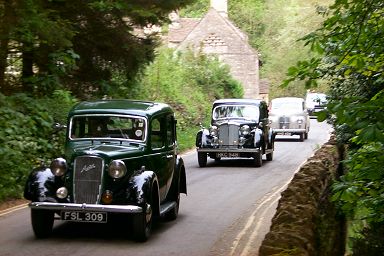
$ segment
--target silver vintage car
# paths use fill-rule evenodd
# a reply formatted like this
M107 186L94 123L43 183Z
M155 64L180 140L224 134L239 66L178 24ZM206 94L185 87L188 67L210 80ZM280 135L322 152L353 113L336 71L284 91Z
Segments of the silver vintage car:
M262 166L262 157L265 153L267 161L271 161L273 157L274 146L273 133L270 128L268 116L268 107L265 101L253 99L221 99L213 102L211 124L209 128L202 128L197 134L196 139L196 143L198 158L198 163L200 167L205 167L207 163L207 157L217 160L224 158L252 158L256 167Z
M276 98L271 101L269 114L270 114L271 127L273 128L274 135L299 135L300 142L308 138L308 135L310 127L310 121L308 113L306 107L304 98L292 97L282 97L280 98Z

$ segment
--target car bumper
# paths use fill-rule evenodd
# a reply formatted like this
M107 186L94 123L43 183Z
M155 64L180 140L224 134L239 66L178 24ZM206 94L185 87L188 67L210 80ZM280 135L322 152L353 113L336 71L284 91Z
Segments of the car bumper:
M302 128L304 129L299 128L301 129L273 129L273 132L276 134L299 134L308 132L305 130L307 129Z
M215 153L253 153L261 151L257 148L197 148L197 152Z
M40 209L60 211L74 211L95 212L99 212L122 213L143 213L143 208L139 206L131 205L109 205L87 204L62 203L42 202L32 202L28 205L32 209Z

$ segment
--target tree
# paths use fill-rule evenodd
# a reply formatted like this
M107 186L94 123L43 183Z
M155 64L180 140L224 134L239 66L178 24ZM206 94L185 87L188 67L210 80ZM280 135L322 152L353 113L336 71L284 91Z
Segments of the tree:
M296 79L306 80L307 86L316 86L317 79L326 79L331 83L330 100L327 113L323 113L318 119L323 120L327 117L334 126L338 140L348 145L348 155L345 162L346 172L334 186L334 198L351 220L363 220L367 227L384 226L384 197L384 173L383 169L384 161L383 153L384 147L384 62L384 18L384 2L372 0L336 0L329 10L329 15L322 27L304 38L307 44L321 56L305 61L299 62L296 66L289 69L290 78L284 82L287 84Z
M193 0L185 1L154 1L150 0L142 1L124 1L120 0L110 1L73 1L59 1L22 0L18 1L6 1L0 5L1 18L4 23L0 31L1 46L8 49L2 50L0 54L0 63L5 63L12 47L14 52L21 53L13 58L19 58L21 63L19 69L23 71L20 81L23 87L13 86L13 92L19 88L36 96L48 94L64 85L74 91L76 95L81 96L88 92L103 92L102 85L109 82L112 70L124 71L128 78L134 77L142 65L153 59L153 51L157 44L157 38L138 33L133 29L151 25L159 25L167 21L168 13L173 10L188 4ZM0 92L5 93L5 76L0 82ZM5 12L5 8L12 8L12 12ZM14 19L14 23L9 22Z

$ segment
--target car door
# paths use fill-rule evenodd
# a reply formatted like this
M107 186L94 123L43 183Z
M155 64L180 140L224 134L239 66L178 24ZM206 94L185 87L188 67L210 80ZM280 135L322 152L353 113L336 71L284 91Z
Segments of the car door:
M165 198L169 189L172 179L174 166L175 162L175 153L176 147L174 137L174 121L172 115L159 115L161 116L154 117L151 122L150 142L151 148L151 162L150 160L151 167L156 173L159 183L160 197L162 201Z

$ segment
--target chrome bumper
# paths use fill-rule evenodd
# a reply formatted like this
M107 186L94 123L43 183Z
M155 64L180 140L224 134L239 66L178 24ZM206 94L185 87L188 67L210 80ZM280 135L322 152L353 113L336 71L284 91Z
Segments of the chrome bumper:
M209 152L218 153L253 153L261 151L257 148L197 148L197 152L204 152L211 153Z
M139 206L131 205L109 205L87 204L81 204L63 203L41 202L32 202L28 204L31 209L42 209L51 210L70 211L74 211L97 212L102 212L125 213L143 213L143 208Z
M305 133L306 131L306 129L305 128L299 129L275 129L274 127L273 132L273 133L277 134L281 134L296 133Z

